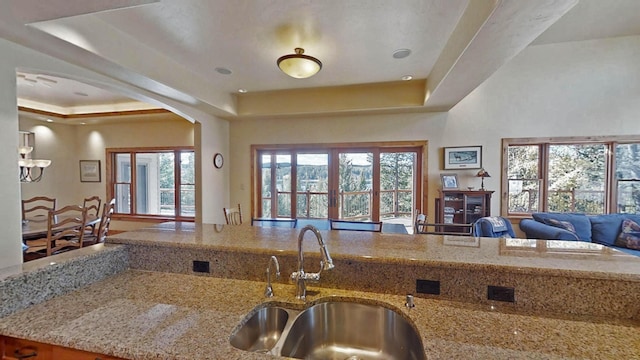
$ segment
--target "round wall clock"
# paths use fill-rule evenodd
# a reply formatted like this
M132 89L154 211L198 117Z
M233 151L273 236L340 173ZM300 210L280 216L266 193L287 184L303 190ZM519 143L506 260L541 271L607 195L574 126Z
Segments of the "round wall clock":
M219 169L222 168L223 164L223 157L221 153L216 153L213 158L213 163L215 167Z

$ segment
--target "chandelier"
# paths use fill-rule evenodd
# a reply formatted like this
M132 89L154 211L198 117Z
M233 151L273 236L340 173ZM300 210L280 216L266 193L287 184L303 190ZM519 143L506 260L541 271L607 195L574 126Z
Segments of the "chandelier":
M20 155L20 159L18 160L18 164L20 168L19 176L21 182L36 182L40 181L44 173L44 169L48 167L51 163L51 160L37 159L31 159L30 155L34 148L30 146L19 146L18 151Z

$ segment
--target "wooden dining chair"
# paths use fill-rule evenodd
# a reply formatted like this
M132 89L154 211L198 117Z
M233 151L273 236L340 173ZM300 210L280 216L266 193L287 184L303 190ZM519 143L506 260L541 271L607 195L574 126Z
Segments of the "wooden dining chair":
M255 218L251 220L252 226L269 227L291 228L295 228L297 224L297 219L285 219L271 218L267 219L265 218Z
M224 213L226 222L229 225L238 225L242 224L242 216L241 207L239 203L236 208L223 208Z
M99 243L103 243L108 235L111 218L115 210L115 198L110 201L110 202L103 205L102 215L96 232L89 235L85 234L84 239L84 246L91 245Z
M47 234L46 238L31 240L27 240L26 244L30 247L26 251L27 255L37 253L43 257L52 255L74 249L83 247L84 230L87 223L87 212L86 208L76 205L70 205L57 210L50 210L48 214Z
M367 222L330 219L330 226L331 230L341 230L362 231L377 232L381 232L382 228L382 222L377 222L367 221Z
M83 207L87 208L87 219L96 219L100 216L100 212L101 198L98 196L90 196L92 197L85 198L83 202ZM95 222L87 227L86 232L87 234L91 234L95 233Z
M56 209L57 200L55 198L51 198L43 196L38 196L28 199L22 200L22 221L35 220L46 220L49 211Z

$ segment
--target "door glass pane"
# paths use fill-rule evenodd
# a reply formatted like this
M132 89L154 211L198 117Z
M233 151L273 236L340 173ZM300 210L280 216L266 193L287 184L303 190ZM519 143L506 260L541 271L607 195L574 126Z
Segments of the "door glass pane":
M291 155L288 154L284 155L276 155L276 180L277 202L277 212L276 217L292 217L291 210L291 159Z
M606 164L604 144L578 144L574 145L549 145L548 191L548 211L561 212L578 212L590 214L604 214L605 186L605 176Z
M617 207L616 211L620 213L631 213L633 214L640 213L640 144L635 143L633 144L617 144L615 149L616 159L616 165L615 174L617 189Z
M116 213L127 214L131 213L131 159L130 154L126 153L127 154L116 154L115 157L116 167L115 165L116 172L115 176L116 180L114 191L116 201L115 210Z
M413 211L416 207L414 203L414 185L416 152L395 152L393 153L380 153L380 219L385 222L396 223L403 223L410 231L412 228Z
M175 157L173 152L164 152L160 153L136 153L136 213L140 214L163 215L175 216L175 172L174 165Z
M189 151L187 152L181 152L180 157L181 157L180 166L181 175L180 188L180 216L195 216L195 155L193 151Z
M527 145L525 146L509 146L508 151L508 201L509 213L527 213L540 211L540 194L539 163L540 149L539 145Z
M271 195L272 191L271 168L271 154L262 154L260 160L261 158L261 177L262 181L261 186L261 192L262 212L259 216L265 218L271 217L271 202L272 198Z
M360 221L370 221L372 218L372 195L373 153L339 153L339 159L338 210L340 219Z
M296 206L298 218L328 218L328 153L322 154L297 154L297 182L297 189Z
M130 184L116 184L115 189L115 194L116 204L114 212L122 214L127 214L131 213L131 191Z

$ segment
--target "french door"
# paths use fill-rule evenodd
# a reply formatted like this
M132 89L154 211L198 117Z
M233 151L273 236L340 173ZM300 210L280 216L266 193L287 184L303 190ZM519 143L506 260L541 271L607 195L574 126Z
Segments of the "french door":
M415 208L421 208L422 155L426 146L369 146L362 147L318 146L314 148L293 146L274 149L255 147L254 151L256 167L254 182L256 188L253 214L257 217L282 218L344 219L358 221L383 221L412 223Z

